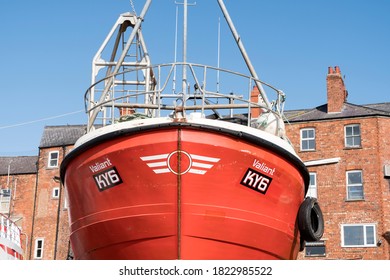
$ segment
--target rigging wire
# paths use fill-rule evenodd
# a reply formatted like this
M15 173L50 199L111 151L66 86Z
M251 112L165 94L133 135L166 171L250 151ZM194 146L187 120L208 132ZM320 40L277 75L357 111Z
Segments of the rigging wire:
M132 0L130 0L130 4L133 11L134 15L137 15L134 4Z
M10 128L22 126L26 125L40 122L54 119L75 114L81 113L82 112L86 112L83 110L79 110L77 111L71 112L59 115L43 118L35 120L23 122L22 123L14 124L10 125L0 126L0 130Z

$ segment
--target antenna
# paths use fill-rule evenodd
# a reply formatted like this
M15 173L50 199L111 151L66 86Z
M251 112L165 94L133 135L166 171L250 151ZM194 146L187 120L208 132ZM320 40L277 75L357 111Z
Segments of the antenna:
M175 36L174 57L174 61L175 65L174 68L173 85L173 94L175 94L176 90L176 71L177 53L177 44L178 22L178 3L175 2L176 6L176 15L175 32Z
M220 79L220 70L219 72L220 66L220 38L221 40L220 33L220 16L218 19L218 38L217 49L218 47L217 54L217 86L217 93L219 93Z
M182 80L182 91L185 99L185 97L187 85L187 72L186 65L185 65L187 61L187 22L188 10L188 6L191 5L191 6L196 5L196 2L195 2L189 5L187 0L183 0L185 1L183 3L175 2L177 4L182 4L184 8L183 25L183 61Z

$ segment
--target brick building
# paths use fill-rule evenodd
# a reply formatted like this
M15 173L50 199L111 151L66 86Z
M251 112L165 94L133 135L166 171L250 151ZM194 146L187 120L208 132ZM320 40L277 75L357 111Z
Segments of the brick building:
M330 67L327 76L327 104L310 109L286 111L288 122L286 129L292 144L309 169L311 177L310 195L318 198L324 215L325 225L324 236L320 242L306 244L305 250L299 255L299 259L390 259L390 157L389 140L390 130L390 103L355 105L347 102L347 93L339 68ZM64 189L59 180L59 166L65 154L69 152L78 138L84 134L85 126L67 126L46 126L41 139L38 157L0 157L0 181L2 210L21 226L24 240L25 259L67 259L71 254L69 243L68 216L66 197Z
M16 223L22 229L21 242L24 253L23 259L28 259L26 248L29 248L30 241L32 230L34 202L33 199L36 187L37 162L38 156L22 156L18 157L0 157L0 212Z
M348 93L345 87L339 66L335 68L329 67L327 78L327 104L310 109L291 111L285 113L289 124L286 128L287 134L295 149L310 171L311 181L309 195L317 197L324 214L325 226L325 231L321 242L307 244L305 251L300 255L301 259L321 258L330 259L390 259L389 243L390 239L390 145L390 103L359 105L352 104L347 102Z
M1 194L5 193L8 196L0 195L1 209L2 213L10 216L12 220L17 222L23 233L22 246L24 253L24 259L64 260L71 256L69 240L69 228L66 195L59 179L59 166L64 156L73 146L76 141L85 131L85 126L47 126L44 130L40 143L38 156L30 157L0 157L0 184Z

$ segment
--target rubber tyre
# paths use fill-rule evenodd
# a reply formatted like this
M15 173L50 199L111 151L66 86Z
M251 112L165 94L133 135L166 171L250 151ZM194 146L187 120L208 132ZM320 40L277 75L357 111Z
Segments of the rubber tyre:
M323 234L324 230L324 224L323 215L319 205L316 199L311 197L307 197L302 203L299 209L298 214L298 226L300 233L302 239L307 242L318 241L320 240Z

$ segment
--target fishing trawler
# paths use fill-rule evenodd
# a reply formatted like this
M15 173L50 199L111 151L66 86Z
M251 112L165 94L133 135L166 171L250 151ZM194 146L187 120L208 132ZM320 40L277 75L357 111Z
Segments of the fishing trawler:
M23 254L21 246L21 235L20 228L13 222L8 218L2 214L0 214L0 260L19 260L23 259Z
M87 132L76 143L74 148L65 158L61 166L61 178L68 194L70 223L70 239L75 259L295 259L304 242L320 240L323 232L323 220L321 210L315 199L305 197L309 182L308 171L291 146L285 133L283 118L283 92L259 80L223 1L217 1L247 66L250 74L243 74L215 67L187 62L187 0L183 4L183 62L153 65L143 35L145 16L152 1L147 0L139 16L134 12L121 14L93 59L92 84L85 94L86 111L88 116ZM264 86L273 92L274 101L270 102Z

